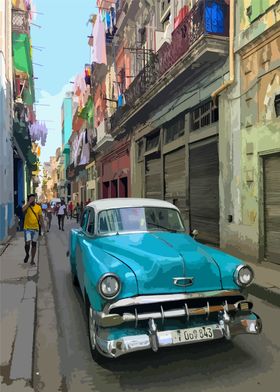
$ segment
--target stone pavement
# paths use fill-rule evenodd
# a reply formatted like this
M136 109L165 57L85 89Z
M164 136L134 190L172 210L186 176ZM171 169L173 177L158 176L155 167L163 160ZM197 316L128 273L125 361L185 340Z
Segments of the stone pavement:
M23 264L24 250L24 241L22 232L18 234L10 241L6 247L1 247L0 266L0 312L1 316L0 327L1 334L0 339L1 344L0 355L0 369L1 391L32 391L33 353L35 324L36 304L38 253L35 260L36 265L31 267L29 263Z

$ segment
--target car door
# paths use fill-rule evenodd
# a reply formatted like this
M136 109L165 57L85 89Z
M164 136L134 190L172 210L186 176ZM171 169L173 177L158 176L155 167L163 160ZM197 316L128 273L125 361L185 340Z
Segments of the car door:
M89 213L89 209L88 208L84 210L81 221L81 230L78 235L77 245L76 250L77 270L77 275L81 289L82 289L83 292L84 280L84 275L83 254L85 241L87 241L86 232L88 220Z

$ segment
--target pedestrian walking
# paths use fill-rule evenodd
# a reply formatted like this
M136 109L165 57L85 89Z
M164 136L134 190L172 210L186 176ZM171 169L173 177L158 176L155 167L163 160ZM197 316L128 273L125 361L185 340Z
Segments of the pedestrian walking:
M50 203L47 204L46 215L48 223L47 229L48 233L51 227L51 224L52 220L53 210Z
M73 217L73 211L74 207L72 201L70 201L68 205L68 212L71 220Z
M65 231L64 230L64 221L66 214L67 216L67 211L66 207L65 202L66 201L62 200L57 213L58 221L59 230Z
M39 229L40 225L45 231L43 216L41 207L35 202L35 194L30 194L27 199L27 203L23 206L22 210L25 215L24 218L24 228L25 250L26 256L25 254L24 263L27 263L29 258L30 247L31 245L31 265L35 264L34 260L36 253L37 243L39 236Z

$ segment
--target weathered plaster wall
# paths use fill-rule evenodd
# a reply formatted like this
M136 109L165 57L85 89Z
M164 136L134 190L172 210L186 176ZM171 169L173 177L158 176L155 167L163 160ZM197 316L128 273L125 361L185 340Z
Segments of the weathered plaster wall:
M259 30L260 38L248 43L235 56L235 70L236 82L233 88L227 90L220 98L220 185L221 217L220 225L221 231L221 247L231 251L246 258L262 259L262 246L264 226L263 220L262 155L266 155L280 150L280 117L276 118L274 102L275 95L280 93L280 32L278 22L271 27ZM228 222L228 215L232 215L232 222Z
M236 35L235 40L235 46L236 50L240 49L257 38L271 27L280 22L280 4L279 0L241 0L236 3L237 4L236 11L236 18L237 22L235 32ZM247 9L251 6L252 8L252 12L251 16L247 16Z

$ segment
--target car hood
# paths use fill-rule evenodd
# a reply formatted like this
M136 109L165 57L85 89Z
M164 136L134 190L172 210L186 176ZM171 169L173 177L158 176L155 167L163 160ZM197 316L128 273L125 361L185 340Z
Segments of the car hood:
M150 294L171 293L218 290L222 289L220 270L214 259L189 236L182 233L156 232L153 233L126 234L100 238L96 240L96 245L128 266L134 273L136 277L138 285L138 291L140 295ZM192 285L188 286L179 286L174 284L173 278L187 278L192 278Z

